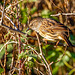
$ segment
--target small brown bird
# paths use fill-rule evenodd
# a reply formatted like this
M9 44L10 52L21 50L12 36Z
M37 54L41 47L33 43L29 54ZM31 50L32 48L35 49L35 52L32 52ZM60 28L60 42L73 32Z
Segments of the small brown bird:
M66 26L64 24L60 24L62 23L56 21L56 20L48 18L36 18L32 20L29 25L30 28L38 33L47 40L55 41L58 40L64 40L68 46L73 46L69 40L69 33L72 33L70 29Z

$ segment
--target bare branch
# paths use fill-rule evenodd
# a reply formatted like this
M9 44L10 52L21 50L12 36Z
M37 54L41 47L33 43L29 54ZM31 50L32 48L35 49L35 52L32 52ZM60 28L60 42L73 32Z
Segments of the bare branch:
M3 11L2 10L2 15L1 19L0 24L1 25L3 21L4 12L5 6L5 0L4 0Z
M19 43L17 41L13 41L9 42L10 41L12 37L10 37L10 38L4 45L0 50L0 53L4 47L8 44L15 43Z
M48 74L51 75L52 75L50 67L43 55L42 52L40 40L37 33L36 34L38 41L40 51L40 55L44 61L45 62L44 65L46 63L48 70Z
M5 9L7 13L9 11L9 7L10 9L13 5L14 6L23 1L24 0L19 0L21 1L17 1L17 3L11 4Z
M4 16L12 23L10 24L14 24L13 25L17 31L17 27L16 26L10 18L4 14ZM2 12L1 9L0 12Z
M38 68L32 67L40 73L40 74L45 75L40 71L38 69Z
M35 31L36 34L39 45L39 47L41 55L42 55L42 53L41 44L37 33Z
M51 15L49 16L54 16L65 15L75 15L75 13L59 13L57 14Z
M57 62L61 61L61 60L65 54L67 47L66 45L65 50L63 54L60 59L55 62L51 62L49 65L49 66L53 64L53 63L57 63Z

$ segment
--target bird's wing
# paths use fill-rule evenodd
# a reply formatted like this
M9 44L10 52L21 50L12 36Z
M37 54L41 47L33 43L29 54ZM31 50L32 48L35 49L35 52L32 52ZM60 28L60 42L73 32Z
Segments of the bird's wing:
M51 19L44 19L42 22L42 23L41 27L44 32L54 34L52 35L58 34L62 34L62 33L67 36L68 36L69 32L69 28L67 27L63 24L61 24L61 23Z

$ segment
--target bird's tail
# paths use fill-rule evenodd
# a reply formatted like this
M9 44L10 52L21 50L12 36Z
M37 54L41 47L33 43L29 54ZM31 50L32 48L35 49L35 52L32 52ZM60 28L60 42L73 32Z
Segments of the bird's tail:
M68 37L67 36L63 36L63 38L67 45L73 47L73 46Z

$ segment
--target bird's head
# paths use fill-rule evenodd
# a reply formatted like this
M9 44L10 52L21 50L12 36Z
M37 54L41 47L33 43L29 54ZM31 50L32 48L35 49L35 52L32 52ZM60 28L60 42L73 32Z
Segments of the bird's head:
M34 19L30 22L29 27L30 28L35 31L38 32L39 32L39 28L41 24L42 20L42 18L38 18Z

